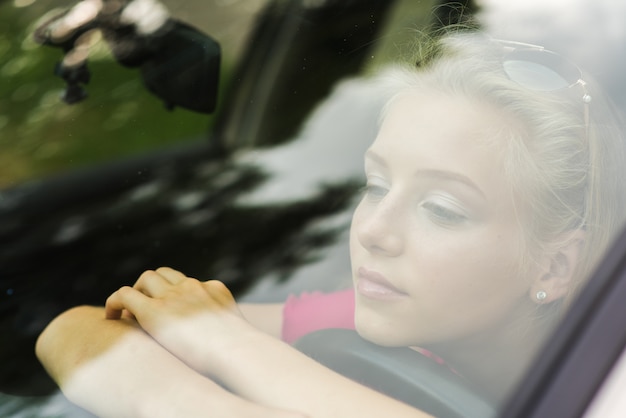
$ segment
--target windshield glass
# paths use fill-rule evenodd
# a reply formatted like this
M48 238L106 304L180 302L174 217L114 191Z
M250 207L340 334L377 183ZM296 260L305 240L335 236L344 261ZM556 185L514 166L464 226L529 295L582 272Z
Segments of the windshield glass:
M122 402L111 410L95 381L116 365L132 387L150 379L156 389L163 375L179 386L200 377L258 405L324 416L328 411L312 402L338 383L307 362L308 357L368 387L394 399L435 416L497 416L593 274L623 224L626 169L622 115L626 108L626 56L626 8L620 1L468 1L164 0L0 1L0 76L0 314L0 331L13 343L1 347L0 416L29 411L35 416L83 414L73 403L97 415L115 415L138 406ZM122 353L133 352L116 333L105 345L92 318L104 318L104 311L80 309L58 316L74 306L105 306L110 323L134 324L150 337L147 347L165 348L164 365L181 361L193 372L177 374L177 366L152 367L147 354L140 366L153 371L138 379ZM258 379L242 377L221 346L197 337L212 333L234 342L233 335L251 336L259 351L235 353L258 374ZM190 287L176 304L151 305L168 286L189 282L199 278L203 291ZM66 364L109 359L83 375ZM236 312L222 321L204 321L209 312ZM78 349L59 354L68 345L97 347L87 357ZM313 376L305 392L294 371ZM261 381L276 372L277 387L265 388ZM189 294L211 295L212 302L191 300ZM336 389L349 405L351 390ZM208 279L220 280L232 294L224 291ZM249 324L272 343L247 331ZM322 333L340 328L350 334ZM274 339L289 343L275 349ZM293 398L278 394L292 388ZM137 294L148 302L135 305Z
M64 95L66 86L62 79L54 74L56 65L63 58L62 47L52 49L39 45L34 36L35 29L79 2L66 0L48 1L0 1L0 19L3 29L0 35L0 53L3 58L0 110L0 139L1 155L0 186L5 188L30 180L78 167L119 158L205 136L212 119L203 114L190 112L168 112L163 102L155 99L145 88L137 70L119 65L112 56L112 50L99 33L93 33L86 42L90 80L84 87L89 98L74 106L63 106L60 98ZM188 23L214 37L222 45L222 83L226 83L234 65L241 55L246 37L253 26L255 17L266 1L251 0L228 2L211 1L207 2L167 1L162 4L172 17Z

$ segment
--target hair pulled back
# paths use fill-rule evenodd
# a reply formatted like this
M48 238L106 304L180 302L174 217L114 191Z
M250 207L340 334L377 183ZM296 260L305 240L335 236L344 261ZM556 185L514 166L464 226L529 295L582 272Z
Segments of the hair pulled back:
M408 91L421 92L434 92L463 97L489 104L511 120L511 129L506 132L498 132L497 139L503 142L502 155L504 166L504 177L511 183L519 219L525 238L521 258L523 269L532 269L537 256L555 251L575 236L574 231L583 231L584 238L569 295L566 301L568 303L596 266L615 236L622 228L626 212L626 168L625 145L620 119L613 106L585 74L587 91L592 97L587 125L582 87L578 85L549 92L533 90L509 78L502 65L505 51L500 43L477 34L465 32L448 35L419 46L418 71L412 65L395 72L390 81L398 95Z

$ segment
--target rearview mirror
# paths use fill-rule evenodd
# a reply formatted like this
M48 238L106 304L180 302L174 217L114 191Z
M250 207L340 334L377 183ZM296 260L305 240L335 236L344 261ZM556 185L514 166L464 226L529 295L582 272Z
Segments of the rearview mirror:
M69 10L43 22L35 31L34 38L40 44L61 48L64 52L63 58L56 66L54 73L65 80L67 87L62 99L69 104L80 102L87 97L84 86L90 82L91 77L87 65L89 34L97 30L101 31L114 56L119 63L127 67L140 68L145 86L163 101L169 110L178 106L201 113L212 113L216 108L221 52L219 44L211 37L184 23L170 18L165 8L156 1L149 14L137 9L133 0L122 2L104 1L100 3L83 0Z

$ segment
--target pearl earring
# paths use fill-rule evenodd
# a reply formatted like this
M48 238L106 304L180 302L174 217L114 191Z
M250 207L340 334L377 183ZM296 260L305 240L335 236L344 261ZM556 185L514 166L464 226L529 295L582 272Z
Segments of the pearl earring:
M546 299L547 297L547 293L544 291L538 291L536 294L536 298L538 301L542 301Z

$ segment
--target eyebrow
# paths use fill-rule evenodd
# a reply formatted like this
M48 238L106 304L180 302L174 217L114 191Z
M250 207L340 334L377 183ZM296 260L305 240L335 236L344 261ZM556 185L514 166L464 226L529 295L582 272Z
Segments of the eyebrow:
M426 177L458 182L467 186L474 190L484 198L487 199L486 195L478 185L468 177L462 174L453 171L432 169L420 169L415 172L416 176L421 177ZM369 158L381 166L388 167L388 165L384 159L376 153L370 149L368 149L365 154L365 159Z

